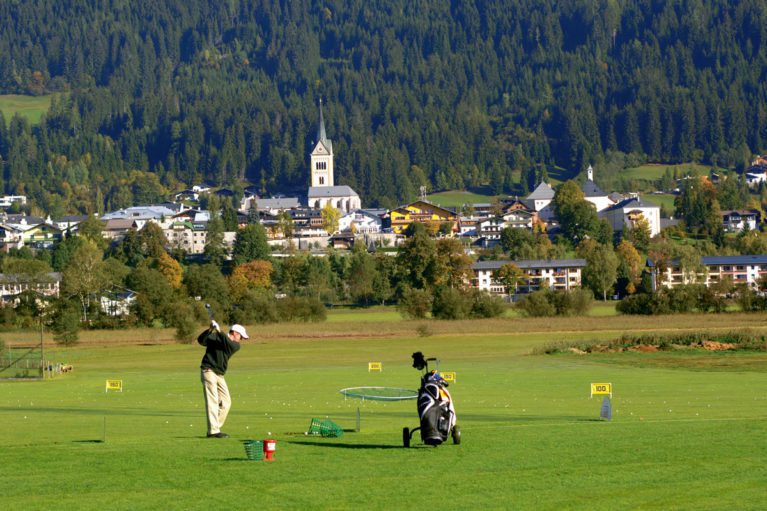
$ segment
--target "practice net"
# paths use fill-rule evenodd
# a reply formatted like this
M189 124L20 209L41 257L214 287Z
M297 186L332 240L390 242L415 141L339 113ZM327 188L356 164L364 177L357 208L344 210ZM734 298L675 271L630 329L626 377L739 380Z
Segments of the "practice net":
M391 401L410 400L417 399L418 395L417 391L409 389L396 388L390 387L352 387L339 390L339 392L347 398L356 398L365 400L382 401Z

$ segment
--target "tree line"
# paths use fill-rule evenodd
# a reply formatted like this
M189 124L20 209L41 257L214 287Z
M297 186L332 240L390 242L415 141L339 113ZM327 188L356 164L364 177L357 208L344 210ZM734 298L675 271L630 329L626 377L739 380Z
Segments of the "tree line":
M316 1L212 0L95 3L78 0L0 3L0 84L0 93L59 94L38 126L29 126L22 118L0 118L0 160L3 191L30 195L41 208L67 212L101 211L160 197L169 190L203 180L232 187L246 179L266 193L304 190L308 182L307 155L316 132L318 99L324 97L327 126L337 156L336 181L354 187L367 205L392 207L415 199L420 186L441 189L487 186L495 193L523 194L551 170L574 176L591 163L606 168L596 178L604 188L622 191L632 185L611 161L700 162L743 170L753 153L763 152L767 138L767 85L761 75L767 61L767 9L758 0L602 1L505 0L440 2L431 4L383 0Z

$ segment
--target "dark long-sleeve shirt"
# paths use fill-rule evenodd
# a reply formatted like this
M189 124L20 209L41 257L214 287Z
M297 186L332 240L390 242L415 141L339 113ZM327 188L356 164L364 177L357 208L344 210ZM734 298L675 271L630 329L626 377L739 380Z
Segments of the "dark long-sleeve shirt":
M204 331L197 339L199 344L206 347L206 351L201 362L201 369L210 369L222 377L226 372L228 365L229 358L240 349L240 343L233 341L225 334L214 329Z

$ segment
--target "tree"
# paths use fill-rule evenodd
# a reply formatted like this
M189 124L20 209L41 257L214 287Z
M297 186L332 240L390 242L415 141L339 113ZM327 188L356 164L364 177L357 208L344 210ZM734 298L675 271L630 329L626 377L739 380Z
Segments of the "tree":
M77 342L79 338L80 319L81 314L76 303L74 304L68 300L64 299L60 299L55 302L50 315L50 327L54 335L54 340L58 343L65 345L71 345Z
M584 286L588 287L597 295L602 295L604 301L606 301L607 293L614 285L617 277L618 259L611 246L594 243L596 244L585 251L586 266L583 270L582 277Z
M419 223L413 223L411 227L411 236L401 245L396 258L398 275L401 283L415 289L424 289L431 288L439 277L435 242L429 235L425 226Z
M293 219L289 212L282 210L278 215L278 223L282 232L284 238L288 239L293 237L295 228Z
M240 265L246 262L256 260L269 260L271 253L271 249L268 243L265 228L260 224L251 224L238 231L235 240L232 253L232 257L235 265Z
M363 244L355 244L352 253L348 271L347 283L349 291L349 296L357 303L368 305L369 301L372 300L375 294L376 270L376 262L373 257L368 253Z
M377 254L374 256L375 264L375 268L373 286L373 298L382 305L385 305L387 300L389 300L394 296L394 290L392 284L392 279L394 278L395 266L395 262L393 258L385 254Z
M212 216L208 222L208 226L204 253L208 261L216 266L220 267L225 256L224 239L224 229L223 222L219 216Z
M248 291L253 289L266 290L271 288L272 280L273 266L270 261L258 260L248 261L235 267L228 279L229 288L234 299L238 300L244 296Z
M707 273L706 267L702 264L701 255L694 246L684 244L674 246L674 256L678 261L679 267L683 277L684 284L695 284L699 279L699 275Z
M632 244L628 241L623 239L616 249L616 254L618 258L617 278L625 282L624 288L627 294L633 294L636 290L640 282L643 268L643 258Z
M89 320L87 314L91 301L109 284L109 277L106 273L106 268L103 261L103 253L93 241L88 240L85 244L76 250L69 265L64 269L62 277L62 291L67 296L74 296L79 299L82 309L82 319L85 323Z
M716 195L716 189L706 177L690 177L685 180L680 193L675 199L675 214L684 218L685 228L689 233L712 236L722 229L722 223L721 210Z
M104 222L94 215L90 215L87 219L79 223L77 227L77 235L83 237L94 242L95 242L98 247L103 250L107 247L109 242L103 237Z
M629 242L638 250L645 253L649 247L651 235L651 231L649 221L641 214L640 214L632 220L631 225L623 231L623 239Z
M436 276L438 276L435 282L436 285L444 285L451 288L462 289L470 285L471 279L473 277L472 264L472 259L467 255L463 245L457 238L442 238L437 241L435 246L436 252Z
M506 293L510 295L516 295L519 284L522 284L526 282L526 273L515 264L511 263L505 264L495 272L494 278L499 282L503 284L506 289Z
M562 233L565 239L576 245L582 240L589 236L593 237L599 226L599 220L596 210L592 204L585 200L583 193L575 181L566 181L557 190L553 199L554 209L561 226Z
M339 223L341 216L341 212L329 203L328 203L322 208L321 213L323 228L328 234L332 234L338 231Z
M158 258L156 258L156 262L154 265L159 272L165 277L172 289L177 290L181 289L183 278L183 269L178 262L165 252L162 252Z
M136 315L143 324L152 326L158 321L163 327L171 323L170 319L174 313L174 292L168 281L158 270L151 268L146 265L141 265L131 271L127 278L128 286L137 293L134 309Z

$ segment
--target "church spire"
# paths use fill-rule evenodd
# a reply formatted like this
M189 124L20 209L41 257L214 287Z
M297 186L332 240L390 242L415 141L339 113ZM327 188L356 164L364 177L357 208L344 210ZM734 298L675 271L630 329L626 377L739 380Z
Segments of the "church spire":
M322 108L322 100L320 97L319 104L319 108L320 120L318 132L318 142L322 142L323 144L327 145L327 138L325 130L324 120Z

